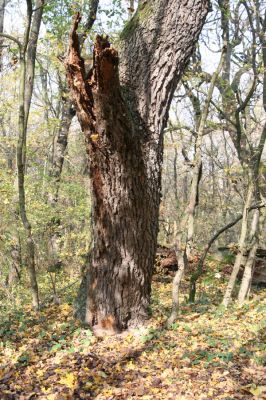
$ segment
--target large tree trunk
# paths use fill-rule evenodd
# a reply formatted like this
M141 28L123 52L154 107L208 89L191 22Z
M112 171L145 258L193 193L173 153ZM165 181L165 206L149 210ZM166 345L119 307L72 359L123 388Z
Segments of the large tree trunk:
M94 244L89 263L87 296L86 321L97 330L105 330L115 331L139 324L147 318L150 301L151 281L155 256L158 227L158 215L160 199L162 155L163 149L163 131L167 122L169 106L177 83L187 63L199 34L208 10L208 1L175 1L158 0L156 1L142 1L135 15L127 25L121 36L120 58L116 50L110 47L108 40L98 36L95 44L93 69L89 80L85 80L84 62L80 56L77 32L79 16L75 19L70 38L69 54L66 63L68 80L76 106L78 116L86 141L92 185L93 211L93 232Z
M160 195L160 175L159 160L154 160L154 167L157 174L149 178L146 173L147 167L143 161L141 151L138 145L138 141L128 140L123 136L117 138L117 147L112 155L102 154L100 150L94 153L95 157L91 162L91 170L93 190L93 229L94 247L92 257L92 267L90 271L89 290L89 299L86 317L87 322L93 325L99 321L124 329L130 321L130 325L139 323L147 314L150 296L150 284L152 276L158 228L158 214ZM113 128L116 129L114 120Z

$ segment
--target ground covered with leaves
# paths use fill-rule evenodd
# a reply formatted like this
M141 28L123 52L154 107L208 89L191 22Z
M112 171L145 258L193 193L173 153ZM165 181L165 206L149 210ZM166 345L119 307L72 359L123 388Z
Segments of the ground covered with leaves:
M70 295L58 306L48 305L38 313L34 313L28 308L6 311L4 319L0 322L0 399L42 399L53 400L76 399L141 399L145 400L158 399L178 399L182 400L197 399L222 399L226 400L243 399L266 399L265 338L266 332L266 290L257 290L247 304L243 307L232 306L226 311L217 306L220 293L223 289L223 284L217 275L217 282L210 285L207 280L201 284L200 299L196 304L190 305L184 301L179 319L169 330L164 327L171 303L171 279L157 276L153 284L152 318L145 327L115 336L103 338L97 338L86 328L73 318L73 309Z

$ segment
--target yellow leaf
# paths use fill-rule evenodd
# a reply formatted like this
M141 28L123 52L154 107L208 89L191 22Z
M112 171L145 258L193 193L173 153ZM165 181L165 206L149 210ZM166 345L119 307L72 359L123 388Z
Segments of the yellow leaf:
M46 399L49 400L56 400L57 395L55 394L50 394L48 395L47 395Z
M37 369L36 374L38 377L42 377L44 375L44 371L42 370L38 370Z
M66 386L71 389L74 389L76 385L76 378L73 373L69 373L60 379L60 383L65 385Z
M257 397L261 398L262 395L264 399L265 398L266 390L266 386L260 386L256 387L255 384L248 384L250 385L242 386L241 388L242 390L251 394L256 397Z
M94 142L96 142L98 140L99 136L98 134L92 134L90 137L90 139Z
M60 307L62 315L67 316L70 314L71 314L72 310L71 306L70 306L67 304L62 304Z
M260 396L265 393L266 393L266 386L259 386L255 388L251 388L250 391L250 393L254 395L255 396Z

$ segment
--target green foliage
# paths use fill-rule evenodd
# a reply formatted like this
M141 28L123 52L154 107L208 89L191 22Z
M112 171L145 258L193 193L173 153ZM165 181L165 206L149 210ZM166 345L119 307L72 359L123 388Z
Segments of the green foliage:
M80 12L84 11L84 14L88 9L88 4L86 9L82 8L84 3L82 0L77 0L73 2L72 0L63 0L59 1L55 0L52 0L45 4L44 11L44 15L43 19L48 31L54 35L62 41L62 37L66 36L68 33L71 25L72 17L76 12L80 11Z
M141 341L144 343L150 342L150 341L158 339L164 334L164 330L161 329L151 328L146 335L140 337Z

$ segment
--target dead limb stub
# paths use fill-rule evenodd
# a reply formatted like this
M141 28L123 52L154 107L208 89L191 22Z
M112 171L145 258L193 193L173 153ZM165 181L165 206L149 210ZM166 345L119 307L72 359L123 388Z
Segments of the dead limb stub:
M88 142L95 142L98 135L96 124L97 106L96 102L99 102L99 96L104 95L105 98L112 97L119 87L118 62L118 54L116 50L112 48L107 36L97 35L94 46L93 59L93 65L90 74L86 77L84 60L80 53L80 49L79 36L77 32L79 24L82 16L78 13L74 16L72 28L70 34L68 54L65 62L68 84L71 90L72 96L76 105L78 118L82 129Z
M108 37L97 35L94 47L93 68L93 74L92 79L95 83L99 93L103 93L108 96L114 92L119 87L118 62L118 54L116 50L111 47Z
M78 27L81 17L78 12L73 19L73 24L70 35L68 54L65 63L67 74L68 85L69 85L77 110L78 116L83 132L89 134L94 132L94 123L95 119L93 111L93 102L92 89L88 82L85 81L85 69L84 60L80 54L79 40L77 32Z

